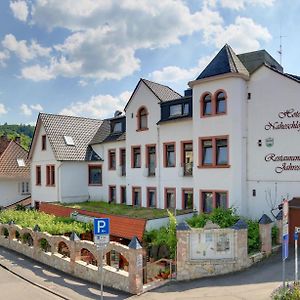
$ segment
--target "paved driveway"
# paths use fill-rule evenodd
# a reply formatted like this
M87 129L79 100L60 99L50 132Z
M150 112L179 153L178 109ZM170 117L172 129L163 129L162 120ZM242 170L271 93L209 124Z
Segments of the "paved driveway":
M281 252L263 261L244 271L216 277L196 280L179 283L173 283L137 297L138 296L132 297L132 299L139 300L154 300L158 299L169 300L210 299L219 300L236 299L240 300L244 299L251 300L270 299L270 295L273 290L281 284L282 276L282 271ZM294 256L292 252L291 255L286 264L287 275L288 281L293 281L294 277Z

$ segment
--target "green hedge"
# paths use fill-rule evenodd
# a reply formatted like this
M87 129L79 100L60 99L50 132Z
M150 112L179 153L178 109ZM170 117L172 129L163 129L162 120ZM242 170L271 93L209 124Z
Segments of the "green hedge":
M40 227L41 231L46 232L53 235L62 235L67 233L76 232L78 235L83 233L90 232L93 228L93 223L84 223L76 221L70 218L62 217L58 217L33 210L20 211L12 210L5 210L0 212L0 223L6 224L10 221L14 221L18 225L22 227L28 227L33 229L36 224Z

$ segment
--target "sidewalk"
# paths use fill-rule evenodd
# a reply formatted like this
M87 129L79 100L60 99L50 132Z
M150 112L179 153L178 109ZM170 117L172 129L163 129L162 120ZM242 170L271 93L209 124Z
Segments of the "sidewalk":
M13 251L0 247L0 267L4 268L27 281L60 297L67 300L100 299L100 286L71 276L31 259ZM104 299L126 299L130 297L130 295L123 292L104 287Z

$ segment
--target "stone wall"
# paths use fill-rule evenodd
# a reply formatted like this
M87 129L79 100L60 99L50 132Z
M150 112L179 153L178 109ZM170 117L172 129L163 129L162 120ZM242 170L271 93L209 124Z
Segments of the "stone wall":
M72 275L95 283L100 284L100 277L98 269L101 260L100 253L96 246L93 242L78 240L62 236L53 236L49 234L36 231L27 228L23 228L17 225L0 224L0 245L7 248L23 254L33 259ZM110 287L134 294L142 293L143 287L143 275L141 262L142 253L142 249L136 239L132 239L133 242L127 246L111 241L104 251L103 255L113 250L121 253L129 263L128 267L128 271L123 270L119 270L104 263L104 272L103 270L104 285ZM82 249L87 249L93 255L97 262L97 266L84 262L81 258ZM62 242L68 250L68 255L61 254L58 249ZM46 249L41 247L41 240L47 241L49 247ZM27 239L23 238L27 236Z
M235 229L231 228L221 229L215 224L209 223L203 228L192 229L187 226L177 228L177 280L187 280L223 274L239 270L249 266L247 242L247 228L243 228Z

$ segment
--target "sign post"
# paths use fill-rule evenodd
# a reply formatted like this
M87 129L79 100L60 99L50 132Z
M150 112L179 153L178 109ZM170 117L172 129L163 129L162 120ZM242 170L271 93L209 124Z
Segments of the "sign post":
M97 247L100 251L100 264L99 268L100 270L101 288L101 300L103 300L103 252L110 240L110 235L109 237L110 231L110 219L108 218L95 218L94 221L94 242L97 246Z
M283 287L285 287L285 276L286 278L285 271L285 261L288 257L288 250L289 236L288 217L289 208L288 205L288 201L286 198L283 202L283 218L282 227L283 225L282 232L282 262L283 260L282 267L282 273Z
M294 237L295 243L295 281L297 284L298 280L298 233L300 233L300 227L295 227Z

